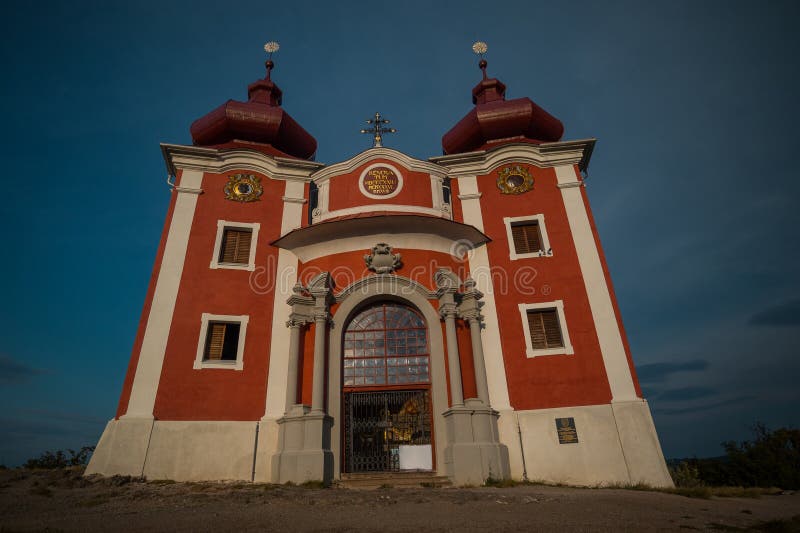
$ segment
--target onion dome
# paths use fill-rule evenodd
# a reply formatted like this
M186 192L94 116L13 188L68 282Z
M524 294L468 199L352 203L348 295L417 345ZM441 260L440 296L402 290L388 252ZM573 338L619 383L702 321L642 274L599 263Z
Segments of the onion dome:
M317 146L316 140L286 112L280 107L282 100L282 91L271 79L271 70L275 67L271 59L266 62L266 77L253 83L248 86L248 102L229 100L192 124L190 130L194 145L215 147L236 145L240 142L247 143L248 147L258 149L278 155L283 155L303 159L313 159ZM273 150L266 150L249 142L272 146Z
M441 138L444 155L474 151L496 143L527 141L538 143L559 141L564 132L563 124L527 97L510 100L505 99L506 86L498 79L488 78L486 72L487 62L482 58L479 63L484 78L472 89L472 101L475 107Z

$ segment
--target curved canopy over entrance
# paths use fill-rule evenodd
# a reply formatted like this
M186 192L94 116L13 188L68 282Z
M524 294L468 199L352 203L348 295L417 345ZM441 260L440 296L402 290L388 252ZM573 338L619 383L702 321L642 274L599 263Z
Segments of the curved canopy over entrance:
M363 309L350 320L344 332L343 349L344 464L346 472L432 470L432 447L430 385L430 361L427 325L420 313L411 307L395 302L380 302Z

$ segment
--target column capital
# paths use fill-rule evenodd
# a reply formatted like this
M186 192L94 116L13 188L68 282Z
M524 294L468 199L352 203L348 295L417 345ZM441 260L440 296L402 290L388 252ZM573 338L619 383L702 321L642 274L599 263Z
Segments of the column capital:
M441 302L439 308L439 315L443 320L450 319L450 318L455 319L458 315L457 305L453 302Z

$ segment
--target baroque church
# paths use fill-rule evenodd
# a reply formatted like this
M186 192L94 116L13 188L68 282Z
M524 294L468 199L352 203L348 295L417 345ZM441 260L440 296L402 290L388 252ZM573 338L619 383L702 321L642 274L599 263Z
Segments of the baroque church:
M381 145L388 121L377 114L369 123L375 146L333 165L315 162L317 140L282 108L282 91L271 78L276 43L267 43L266 77L249 84L247 102L229 100L191 124L192 146L162 144L171 190L169 207L116 415L106 426L86 473L180 480L238 480L281 483L334 482L366 476L429 476L462 485L509 478L583 485L642 483L672 486L649 409L641 390L583 182L596 140L562 140L563 123L528 98L505 99L506 85L487 74L484 43L476 43L482 76L471 92L473 107L442 136L442 155L421 160Z

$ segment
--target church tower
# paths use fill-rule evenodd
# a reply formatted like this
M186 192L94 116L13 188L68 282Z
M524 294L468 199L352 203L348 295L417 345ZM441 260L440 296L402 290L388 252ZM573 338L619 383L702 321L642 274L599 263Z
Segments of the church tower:
M487 62L481 58L482 79L472 91L473 109L442 137L443 156L420 160L381 145L388 121L377 114L370 122L375 145L350 159L329 165L313 162L317 141L282 109L282 92L270 77L275 64L268 59L266 77L248 86L248 102L228 101L191 125L193 146L161 145L173 180L169 210L117 414L108 424L86 472L181 480L237 479L264 482L338 481L366 474L445 476L457 484L481 484L488 478L523 478L582 485L643 482L657 486L671 485L650 413L640 389L581 175L588 165L595 140L562 141L563 124L528 98L505 100L505 84L487 75ZM265 45L271 56L278 44Z

